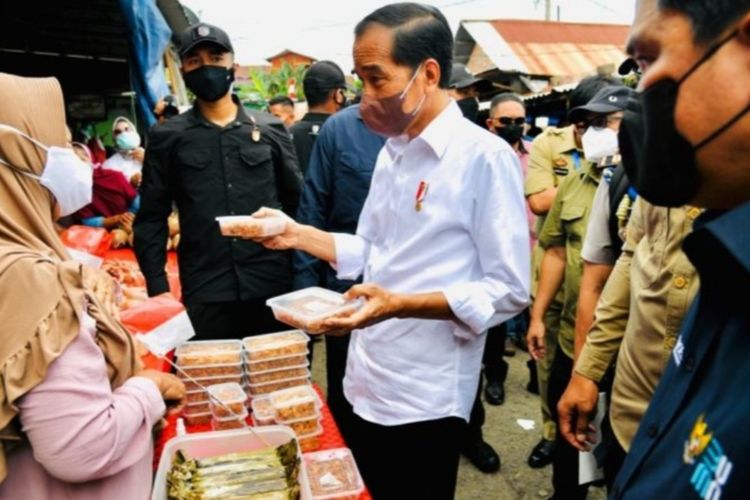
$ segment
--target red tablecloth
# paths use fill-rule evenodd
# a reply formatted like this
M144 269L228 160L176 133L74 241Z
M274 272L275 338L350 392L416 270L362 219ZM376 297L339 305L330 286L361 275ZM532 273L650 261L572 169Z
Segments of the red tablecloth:
M324 403L321 408L323 433L320 437L320 450L332 449L346 447L346 445L326 403ZM160 435L158 440L155 444L154 457L154 471L157 468L165 443L176 435L176 424L177 416L172 416L167 419L167 424ZM186 426L187 433L208 432L211 430L210 425L198 425L194 426ZM371 500L370 494L366 491L360 496L360 500ZM322 396L319 386L315 385L316 390Z

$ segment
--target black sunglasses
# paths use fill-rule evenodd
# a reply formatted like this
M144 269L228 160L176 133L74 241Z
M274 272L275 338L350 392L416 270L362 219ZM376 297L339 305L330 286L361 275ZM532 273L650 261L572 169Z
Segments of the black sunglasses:
M505 126L507 126L513 123L516 125L520 126L525 124L526 120L525 118L521 117L514 118L508 117L501 117L494 119L497 121L501 124Z

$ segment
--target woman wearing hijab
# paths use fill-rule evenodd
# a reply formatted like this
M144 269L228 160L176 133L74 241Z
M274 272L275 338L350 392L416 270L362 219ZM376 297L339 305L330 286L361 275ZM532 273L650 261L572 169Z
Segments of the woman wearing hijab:
M122 116L114 119L112 133L116 149L116 153L114 154L104 162L103 167L109 169L121 172L134 186L139 186L141 179L141 174L144 157L144 150L141 146L141 138L134 124L126 118Z
M131 226L139 205L139 196L135 189L122 173L94 164L93 157L88 147L81 143L73 142L73 149L82 160L93 167L93 195L91 203L76 213L76 219L83 224L92 227L103 227L109 230L122 226L129 227Z
M61 89L55 79L22 78L0 73L0 192L0 325L0 463L0 498L27 499L98 499L113 498L144 499L149 497L152 455L151 427L165 415L165 399L182 399L185 387L172 375L142 369L132 339L112 314L112 281L99 272L71 261L55 232L52 219L75 212L91 200L91 169L65 147L65 119Z

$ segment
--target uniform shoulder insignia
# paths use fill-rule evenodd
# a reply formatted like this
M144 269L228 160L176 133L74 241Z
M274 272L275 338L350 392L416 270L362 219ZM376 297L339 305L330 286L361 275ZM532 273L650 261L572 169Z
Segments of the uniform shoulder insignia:
M316 124L314 124L313 126L312 124L311 133L313 135L318 135L318 134L320 130L320 125Z
M568 163L566 159L562 157L558 157L553 160L553 162L554 166L559 167L565 167L569 164Z

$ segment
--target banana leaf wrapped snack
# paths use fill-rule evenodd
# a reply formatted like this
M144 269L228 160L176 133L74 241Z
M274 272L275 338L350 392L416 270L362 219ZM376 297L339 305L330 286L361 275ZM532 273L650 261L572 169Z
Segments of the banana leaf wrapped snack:
M214 457L189 459L181 450L177 452L167 478L167 495L170 500L210 500L214 499L243 500L297 500L301 494L298 479L301 464L298 455L296 440L291 440L287 443L274 448L228 454Z

